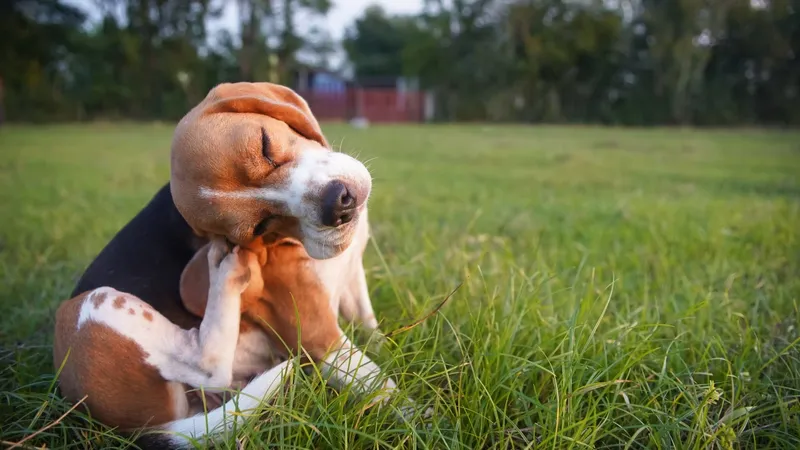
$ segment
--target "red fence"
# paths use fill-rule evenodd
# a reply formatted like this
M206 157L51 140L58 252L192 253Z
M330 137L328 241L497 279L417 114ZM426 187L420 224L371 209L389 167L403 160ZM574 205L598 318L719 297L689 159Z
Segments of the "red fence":
M345 92L331 92L297 91L306 101L317 120L324 121L348 120L350 117L348 101L348 94Z
M364 88L351 88L342 93L305 91L299 92L308 103L313 113L318 120L349 120L356 117L365 118L371 122L418 122L423 120L424 104L424 92L401 92L394 89Z

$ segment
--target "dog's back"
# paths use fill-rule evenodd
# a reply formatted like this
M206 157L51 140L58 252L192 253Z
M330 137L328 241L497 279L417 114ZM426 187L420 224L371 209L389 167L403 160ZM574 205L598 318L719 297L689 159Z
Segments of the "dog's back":
M194 234L173 203L169 184L165 184L136 216L119 231L97 256L81 277L72 293L71 297L102 287L110 287L133 295L147 302L172 322L185 329L199 326L200 319L186 311L182 305L179 290L179 283L181 272L194 254L205 242Z

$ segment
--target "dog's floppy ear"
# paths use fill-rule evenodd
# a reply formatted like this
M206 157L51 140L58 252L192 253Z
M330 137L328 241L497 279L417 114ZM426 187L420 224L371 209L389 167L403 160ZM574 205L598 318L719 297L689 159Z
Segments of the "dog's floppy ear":
M317 142L326 148L330 148L316 119L312 113L306 101L294 91L284 86L265 82L259 83L227 83L218 85L210 91L205 101L209 103L204 110L204 114L209 114L226 112L262 114L284 122L303 137Z
M179 281L179 293L184 307L191 313L199 317L203 317L207 306L210 283L210 274L208 262L208 255L210 243L198 250L184 268ZM264 282L260 272L262 267L266 262L267 255L265 248L240 250L240 261L248 265L251 274L248 286L242 294L243 308L245 304L245 299L260 298L264 289Z
M191 313L199 317L203 317L207 303L210 284L209 276L208 253L211 244L206 244L199 250L195 254L187 264L182 272L179 283L179 291L182 302L185 308Z

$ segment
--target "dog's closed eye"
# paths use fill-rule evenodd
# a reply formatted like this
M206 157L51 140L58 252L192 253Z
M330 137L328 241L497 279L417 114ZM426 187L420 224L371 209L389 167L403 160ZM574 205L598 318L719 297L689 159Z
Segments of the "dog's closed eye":
M263 156L271 166L276 167L278 166L271 157L270 152L270 140L265 128L261 127L262 154Z

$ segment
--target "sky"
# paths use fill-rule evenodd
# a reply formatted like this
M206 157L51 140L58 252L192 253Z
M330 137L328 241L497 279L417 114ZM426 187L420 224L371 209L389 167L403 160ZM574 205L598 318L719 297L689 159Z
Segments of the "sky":
M351 25L356 18L371 4L381 5L387 12L403 14L420 12L424 0L332 0L333 6L323 23L333 38L338 40L343 36L345 28ZM228 0L223 13L223 17L211 25L212 29L226 28L232 31L239 30L236 24L237 12L236 0ZM91 19L98 19L97 10L94 4L95 0L65 0L65 2L79 7L90 14Z
M424 0L332 0L332 8L324 18L315 20L314 24L327 30L331 37L337 42L341 40L347 28L351 26L356 18L360 17L368 6L378 4L389 14L407 14L419 12L422 8ZM220 29L228 29L237 34L238 30L237 19L237 6L235 0L229 0L220 19L209 24L209 32L213 34ZM345 56L342 50L338 50L329 60L334 67L340 66ZM295 24L299 32L302 33L304 26L302 19L298 19Z
M316 20L314 24L327 30L330 35L335 41L339 41L344 35L346 28L350 27L356 18L360 16L367 7L374 4L380 5L386 11L391 14L407 14L419 12L422 8L424 0L332 0L333 7L324 19ZM237 18L237 6L235 0L225 0L226 4L221 18L209 23L209 35L212 39L218 30L227 29L237 35L238 31ZM64 0L64 3L75 5L88 13L91 21L99 19L99 13L95 5L95 0ZM340 50L333 57L331 63L337 66L341 63L344 56ZM297 23L298 31L303 32L303 23Z
M421 11L423 0L332 0L333 7L326 17L325 21L328 30L334 39L339 39L343 36L345 28L351 25L356 18L360 16L365 9L372 4L377 4L383 7L383 9L390 13L415 13ZM235 23L236 17L236 8L235 1L230 0L226 8L224 22L232 27Z

